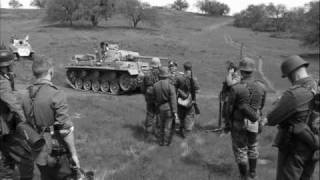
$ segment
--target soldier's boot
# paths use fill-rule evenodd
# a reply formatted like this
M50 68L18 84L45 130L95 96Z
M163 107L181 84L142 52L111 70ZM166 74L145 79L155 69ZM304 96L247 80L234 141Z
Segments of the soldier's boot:
M257 178L256 173L257 159L249 159L249 177L254 180Z
M243 163L238 163L238 166L240 174L240 180L248 180L248 179L247 164Z
M185 133L185 132L184 128L181 128L180 126L180 135L182 138L186 138Z

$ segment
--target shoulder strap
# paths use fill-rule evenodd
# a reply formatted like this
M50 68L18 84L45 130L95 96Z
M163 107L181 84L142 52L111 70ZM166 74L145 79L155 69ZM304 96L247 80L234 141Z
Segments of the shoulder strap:
M29 93L29 97L31 101L30 108L31 108L29 113L28 116L31 122L30 122L33 127L37 129L39 129L39 127L37 125L35 117L35 111L34 113L35 107L35 100L38 94L44 85L45 84L41 84L34 92L33 87L35 86L30 86L28 89Z

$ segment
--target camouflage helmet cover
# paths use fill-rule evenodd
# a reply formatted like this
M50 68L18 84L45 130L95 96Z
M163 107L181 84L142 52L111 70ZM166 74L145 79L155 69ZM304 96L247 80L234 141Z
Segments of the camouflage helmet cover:
M242 59L239 64L239 69L240 71L244 71L251 72L256 70L255 65L255 61L252 59L248 57L246 57Z
M150 66L156 68L161 66L161 63L160 58L157 57L153 57L151 61Z
M11 65L14 59L14 55L13 54L10 50L4 49L0 49L0 67L3 67Z
M185 70L191 70L192 68L192 63L188 61L183 64Z
M288 56L284 62L281 65L282 76L283 78L287 77L290 73L302 66L303 66L307 67L309 64L310 63L306 61L299 56L297 55L291 55L293 56Z

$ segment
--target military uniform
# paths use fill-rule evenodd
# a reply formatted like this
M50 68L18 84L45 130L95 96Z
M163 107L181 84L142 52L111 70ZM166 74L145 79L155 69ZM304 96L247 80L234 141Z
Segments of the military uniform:
M168 145L172 142L171 141L172 124L174 120L174 116L177 112L177 101L175 89L168 78L169 74L165 74L168 72L164 72L159 75L163 78L167 78L161 80L154 84L153 91L154 102L155 104L156 110L159 114L160 130L160 145Z
M311 179L317 161L312 160L313 155L314 151L306 144L302 141L294 137L290 136L290 128L295 124L304 123L307 118L309 110L309 105L313 99L313 95L310 90L307 89L307 87L314 89L316 88L316 82L310 77L302 79L295 82L293 86L283 94L279 102L272 112L270 112L267 117L268 121L268 125L274 126L275 125L279 125L279 131L277 137L277 142L275 142L279 149L277 167L277 180L307 180ZM287 143L281 139L287 138Z
M21 164L21 154L17 154L12 152L10 148L13 142L8 142L12 139L14 131L17 125L21 122L26 121L23 111L20 104L18 102L16 97L13 93L11 79L9 74L9 69L7 69L8 72L0 71L0 122L1 120L0 127L0 149L2 153L1 161L7 161L0 164L4 165L8 165L12 169L14 168L14 163L17 163L21 178L28 178L31 172L32 174L32 165L30 168L31 161ZM13 56L11 52L7 50L0 50L0 68L7 68L11 65L13 60ZM7 169L6 169L7 176L12 176L7 173L13 170ZM1 178L5 178L2 172L0 173ZM0 169L5 170L1 166Z
M287 60L282 63L281 68L283 78L287 77L292 82L293 86L289 90L285 91L276 106L267 116L267 125L273 126L278 124L278 133L275 140L275 145L278 149L277 175L276 180L311 180L316 163L313 157L317 149L319 152L319 138L314 131L310 130L309 121L310 115L314 101L315 92L317 92L317 82L307 75L306 67L308 67L309 63L305 61L300 57L296 55L287 57ZM294 79L297 77L301 77L298 79ZM303 133L303 137L299 136Z
M36 156L35 163L36 170L34 175L36 179L40 179L40 173L41 175L41 179L49 180L52 179L57 179L62 175L58 173L59 169L54 167L49 167L55 158L51 156L52 150L52 142L53 125L59 126L61 130L68 130L72 127L72 123L68 115L68 107L64 93L60 90L48 80L41 79L36 81L33 85L28 88L29 94L24 98L23 103L23 107L24 111L27 116L27 122L34 126L39 133L43 133L44 138L46 142L45 146L42 149ZM33 103L31 99L31 98L33 98Z
M240 174L242 179L247 179L250 175L251 179L256 177L256 168L257 160L259 153L257 148L258 144L257 137L258 139L259 126L259 122L261 111L264 105L265 98L266 94L263 84L253 79L252 74L242 78L240 82L232 86L231 85L230 93L227 100L228 101L226 105L229 112L224 112L226 117L226 124L231 131L232 146L235 157L236 162L238 163ZM247 58L243 59L245 60L240 61L239 70L251 73L255 70L254 66L255 66L254 60ZM249 162L249 176L247 171L247 164Z
M149 74L147 74L144 78L143 82L144 88L144 93L146 104L146 111L145 128L147 133L152 133L153 129L155 125L156 118L155 107L152 98L153 85L157 82L159 81L159 69L152 69Z
M186 107L182 106L178 104L178 114L180 122L181 122L180 131L185 131L190 132L193 128L195 121L195 111L194 106ZM184 74L185 75L179 76L177 77L176 81L176 85L178 96L184 96L180 94L183 94L189 96L191 96L191 79L188 75ZM200 88L200 87L196 77L193 77L194 90L195 92L201 89Z

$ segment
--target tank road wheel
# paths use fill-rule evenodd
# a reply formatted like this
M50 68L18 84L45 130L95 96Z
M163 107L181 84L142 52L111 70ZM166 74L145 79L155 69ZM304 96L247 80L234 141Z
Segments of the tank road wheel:
M76 78L75 81L75 88L79 90L82 89L83 85L83 80L80 78Z
M132 86L132 80L129 74L125 73L126 74L122 74L119 79L119 84L122 90L124 91L128 91L132 88L131 84Z
M75 83L76 77L76 72L71 70L68 70L67 73L67 77L69 81L73 84Z
M109 91L110 86L109 81L105 80L103 80L100 84L100 90L105 93Z
M113 79L115 80L111 80L110 83L110 90L111 94L119 94L120 90L120 87L117 79Z
M85 91L89 91L91 88L91 83L92 85L91 80L87 79L86 78L83 82L83 88Z
M94 80L90 83L92 83L91 86L92 91L94 92L98 92L100 88L100 84L99 80Z

